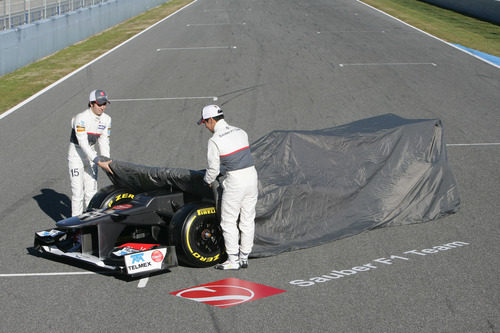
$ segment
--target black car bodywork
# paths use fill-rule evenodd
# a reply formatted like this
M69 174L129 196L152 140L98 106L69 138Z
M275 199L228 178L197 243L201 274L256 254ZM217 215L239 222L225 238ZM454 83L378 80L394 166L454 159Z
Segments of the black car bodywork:
M107 269L130 276L137 276L167 269L180 263L196 267L209 267L225 259L223 239L217 215L217 188L216 184L210 189L202 180L203 172L183 169L154 168L134 165L123 162L112 162L114 169L114 175L107 174L114 184L99 191L93 198L87 211L81 215L68 218L57 222L56 227L35 233L34 249L50 257L70 259ZM159 182L154 177L159 170L168 173L167 181ZM141 178L140 182L124 181L127 177L119 177L120 173L130 175L135 179Z

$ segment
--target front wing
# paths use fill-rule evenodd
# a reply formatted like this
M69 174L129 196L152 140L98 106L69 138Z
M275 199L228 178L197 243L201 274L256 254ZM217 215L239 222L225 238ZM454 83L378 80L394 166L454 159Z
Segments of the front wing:
M88 264L132 277L149 274L167 269L178 265L175 246L161 246L157 244L127 243L114 248L109 257L102 258L92 253L83 252L80 243L75 234L57 229L51 229L35 232L35 249L41 253L49 256L53 258L67 259L78 262Z

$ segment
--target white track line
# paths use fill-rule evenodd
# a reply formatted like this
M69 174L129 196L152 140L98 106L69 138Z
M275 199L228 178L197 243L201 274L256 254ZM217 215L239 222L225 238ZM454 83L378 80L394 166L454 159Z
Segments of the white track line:
M224 9L206 9L202 11L205 12L222 12L220 11L227 12L232 12L236 10ZM237 10L239 12L246 10L247 11L252 11L252 8L247 8L249 9Z
M235 49L238 47L234 46L206 46L204 47L188 47L168 48L159 48L158 47L157 52L163 51L176 50L194 50L213 49Z
M149 277L147 277L140 279L140 280L138 284L137 288L142 288L146 287L147 283L148 283Z
M384 33L387 31L385 30L333 30L331 31L318 31L315 33L320 34L325 34L332 33L330 34L343 33Z
M214 101L218 101L218 97L214 96L201 96L199 97L174 97L154 98L147 98L127 99L112 99L109 101L114 102L126 102L145 101L154 101L175 100L181 100L202 99L210 99Z
M30 277L51 276L63 276L86 275L107 274L111 274L113 273L106 271L102 271L104 272L69 272L35 273L22 273L4 274L0 274L0 277ZM149 280L149 276L141 279L140 278L137 288L145 288Z
M0 277L22 277L41 276L56 276L77 275L94 275L99 273L93 272L53 272L51 273L24 273L4 274L0 274ZM98 272L102 274L107 273L108 272Z
M217 23L199 24L186 24L187 27L196 26L203 26L201 27L208 26L218 26L235 25L246 25L246 23L244 22L242 23Z
M0 119L2 119L20 108L38 97L44 93L68 79L97 61L111 53L151 29L160 24L164 21L188 7L196 3L199 0L194 0L194 1L184 7L183 7L154 24L142 31L138 33L122 43L98 57L81 67L57 81L17 105L0 115Z
M106 272L63 272L41 273L22 273L4 274L0 274L0 277L29 277L50 276L64 276L85 275L108 274L113 274L110 272L104 271ZM137 288L145 288L149 280L149 276L141 279L140 278Z
M435 67L438 65L434 63L349 63L347 64L339 64L340 67L351 66L405 66L424 65L430 65Z
M433 38L438 40L454 48L470 55L476 58L497 68L500 68L500 66L496 64L478 56L472 53L460 48L433 35L422 30L403 21L387 13L372 6L367 4L360 0L355 0L362 4L373 9L374 10L387 16L392 18L393 19L426 35Z
M500 143L475 143L467 144L463 143L465 144L446 144L447 147L454 147L471 146L500 146Z

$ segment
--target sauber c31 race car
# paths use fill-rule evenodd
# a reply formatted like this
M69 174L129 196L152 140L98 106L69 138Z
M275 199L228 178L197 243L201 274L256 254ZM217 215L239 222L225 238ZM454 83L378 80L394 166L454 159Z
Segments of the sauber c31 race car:
M81 263L89 264L133 277L168 269L179 263L194 267L208 267L225 260L224 244L217 213L218 186L214 185L211 189L203 183L203 172L183 169L157 168L133 165L125 162L112 161L111 166L114 174L108 176L114 184L101 189L92 199L86 212L81 215L57 221L55 228L35 232L34 249L44 256L52 258L68 259Z

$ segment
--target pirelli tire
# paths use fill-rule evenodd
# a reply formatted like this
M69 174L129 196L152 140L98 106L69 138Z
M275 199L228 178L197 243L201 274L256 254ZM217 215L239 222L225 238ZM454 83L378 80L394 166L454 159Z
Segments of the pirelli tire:
M129 202L134 198L135 194L122 188L117 187L113 185L109 185L99 190L92 198L87 208L87 212L88 211L95 209L110 208L118 204L125 204Z
M170 244L175 245L178 259L182 264L193 267L209 267L224 261L226 257L222 232L216 213L215 205L206 203L192 203L184 206L176 212L171 221L170 226Z

